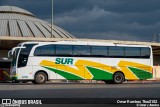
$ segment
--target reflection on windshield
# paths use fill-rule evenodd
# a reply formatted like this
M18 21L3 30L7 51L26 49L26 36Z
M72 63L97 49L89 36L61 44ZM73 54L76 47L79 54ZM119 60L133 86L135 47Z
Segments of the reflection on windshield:
M16 61L19 50L20 49L16 49L13 55L13 57L12 61L11 66L16 66Z
M11 66L16 66L18 62L18 66L18 67L22 67L26 66L30 52L33 46L37 44L24 44L23 46L26 48L19 48L14 51L13 57L12 61ZM18 55L19 52L19 57ZM18 47L20 47L19 45ZM17 60L18 58L18 61Z
M21 49L18 60L18 67L25 67L27 64L29 55L31 50L34 45L37 45L35 44L26 44L22 46L26 47L27 48Z

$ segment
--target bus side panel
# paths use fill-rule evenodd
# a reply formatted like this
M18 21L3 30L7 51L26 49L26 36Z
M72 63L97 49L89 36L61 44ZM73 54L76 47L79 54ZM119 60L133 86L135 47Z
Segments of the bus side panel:
M119 61L118 65L121 70L122 71L124 75L126 80L137 80L140 78L136 78L138 77L127 67L132 66L131 62L134 62L130 60L132 59L128 58L125 58L127 59L123 59L119 60Z
M110 66L104 66L104 70L108 73L107 74L103 74L104 81L105 80L113 80L113 73L110 71L112 71L112 67Z
M40 65L40 63L44 60L53 60L53 58L47 57L31 57L32 59L31 60L33 64L33 79L34 77L36 73L36 72L41 71L45 71L48 75L48 79L57 79L56 73L55 72L50 70L51 69L46 69L46 68ZM54 66L51 64L46 64L46 67L50 66Z
M58 65L53 67L55 70L53 70L55 72L56 76L57 79L67 79L67 78L65 78L65 75L66 75L65 72L66 71L66 66L63 66L63 65ZM53 71L51 70L51 71Z
M67 65L66 68L66 72L68 72L69 73L68 78L65 79L72 80L83 80L85 76L85 70L84 66L80 65L75 65L77 66L73 65Z
M23 80L28 80L33 79L32 72L32 66L30 64L29 66L21 67L17 69L18 73L17 77L18 75L18 78L16 79Z
M32 76L34 80L34 78L35 74L40 71L42 72L42 71L46 73L47 73L49 81L51 79L56 79L56 74L54 72L52 73L48 70L47 70L44 68L38 65L39 66L35 65L33 67L33 71ZM52 74L52 75L51 76L51 74Z
M59 79L78 80L87 79L92 80L90 79L97 80L112 80L115 72L120 71L124 73L126 79L129 80L134 80L141 79L143 78L138 78L137 75L146 75L142 73L141 72L141 71L137 69L140 69L151 72L150 69L150 59L133 59L133 60L129 58L128 59L120 58L94 58L74 57L33 57L32 61L34 61L34 66L35 64L33 71L36 72L40 70L42 70L47 71L49 75L49 79ZM60 59L64 61L65 61L65 63L59 61ZM147 76L143 76L146 77L142 79L148 79L148 77ZM73 62L68 62L71 58ZM139 66L140 64L141 66L141 67Z
M100 58L100 64L103 64L102 70L103 68L103 74L102 72L103 77L102 80L113 80L113 76L116 71L121 71L118 66L119 65L117 65L120 59L114 58Z
M94 79L94 76L96 73L96 78L99 79L97 77L100 77L100 73L96 71L98 70L95 69L99 68L99 58L91 58L81 57L77 57L75 58L74 59L74 66L77 70L78 73L79 71L78 75L80 75L80 79L82 80L83 79L90 80Z
M152 69L151 62L150 60L152 59L130 59L130 61L128 61L125 59L126 60L122 60L119 64L119 65L123 70L126 69L127 74L126 77L128 80L141 80L148 79L152 78ZM124 66L123 68L121 67ZM126 68L124 68L125 66Z

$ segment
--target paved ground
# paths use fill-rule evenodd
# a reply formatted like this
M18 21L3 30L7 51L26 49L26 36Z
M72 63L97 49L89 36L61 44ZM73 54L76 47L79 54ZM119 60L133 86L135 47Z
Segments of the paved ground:
M124 84L118 84L118 85L114 84L111 85L111 84L95 83L79 83L78 85L77 83L48 83L43 85L36 85L31 83L0 83L0 98L56 98L56 99L51 99L51 101L53 101L56 100L56 101L60 101L60 104L53 104L53 105L22 105L21 107L107 107L107 106L113 106L113 107L127 107L132 105L127 105L126 103L125 105L114 104L102 104L101 103L98 103L98 104L92 104L81 103L82 101L81 100L85 101L85 98L155 98L155 99L160 98L160 82L153 81L153 82L135 82L135 83L124 83ZM64 103L67 99L72 98L72 100L78 101L76 103L80 103L80 104L61 104L61 103ZM57 100L57 98L67 98L61 101L61 100ZM133 104L133 107L136 107L136 104ZM99 99L94 99L94 101L100 100ZM79 100L78 98L80 98ZM109 99L112 100L112 99Z
M160 98L160 82L152 82L146 83L148 82L144 83L127 83L115 85L116 84L98 84L88 83L86 84L82 83L76 84L78 83L49 83L42 85L35 85L31 83L0 83L0 97L3 98Z

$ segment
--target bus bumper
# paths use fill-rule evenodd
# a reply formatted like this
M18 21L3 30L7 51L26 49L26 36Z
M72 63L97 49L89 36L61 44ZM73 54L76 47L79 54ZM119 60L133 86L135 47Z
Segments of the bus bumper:
M18 79L17 76L13 76L12 78L11 76L11 80L17 80Z

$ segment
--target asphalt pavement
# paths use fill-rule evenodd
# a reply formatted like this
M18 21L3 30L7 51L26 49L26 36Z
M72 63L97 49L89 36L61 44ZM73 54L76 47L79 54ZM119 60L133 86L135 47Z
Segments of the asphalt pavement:
M160 82L158 81L141 81L137 82L126 82L123 84L114 84L94 83L48 83L40 85L36 85L31 83L0 83L0 99L12 99L12 101L15 99L19 98L21 100L25 100L25 98L31 100L35 98L35 99L39 99L43 102L45 102L45 104L41 105L22 105L19 107L106 107L110 106L115 107L131 107L129 106L138 107L136 102L136 104L118 104L117 101L121 100L125 101L130 100L134 100L132 101L138 100L143 101L141 100L147 99L155 101L156 99L160 104ZM50 103L46 103L47 100ZM150 107L152 106L147 106Z
M144 83L131 83L117 84L113 84L93 83L49 83L41 85L37 85L30 83L0 83L0 97L3 98L160 98L160 82L148 82Z

